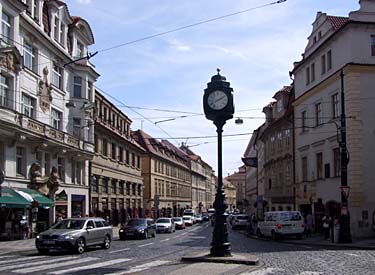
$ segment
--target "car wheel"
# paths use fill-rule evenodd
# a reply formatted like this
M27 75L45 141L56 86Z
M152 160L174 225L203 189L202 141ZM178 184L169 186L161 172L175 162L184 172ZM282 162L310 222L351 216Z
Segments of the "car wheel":
M86 246L85 240L83 238L79 238L76 243L75 250L78 254L80 254L84 253Z
M103 243L102 246L104 249L109 249L111 245L111 240L109 236L107 235L105 238Z
M47 254L49 251L49 249L39 248L37 248L38 252L41 254Z
M120 236L122 235L119 236L120 240L125 240L127 238L124 236Z

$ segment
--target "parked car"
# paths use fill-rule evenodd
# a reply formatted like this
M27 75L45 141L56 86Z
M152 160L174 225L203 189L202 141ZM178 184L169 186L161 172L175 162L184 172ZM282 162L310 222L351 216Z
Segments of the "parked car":
M208 214L211 219L212 215L216 214L215 213L215 209L213 208L209 208L207 211Z
M183 213L183 216L194 216L195 214L195 210L191 209L185 209Z
M119 236L121 240L123 240L130 237L135 237L147 239L150 236L155 237L156 235L156 228L153 219L145 218L140 218L138 219L132 219L125 225L120 228L119 232Z
M157 232L166 232L170 233L175 232L175 225L172 219L170 218L160 218L156 220L156 228Z
M195 214L194 217L197 223L199 223L203 222L203 219L201 214Z
M203 212L205 213L202 213L202 220L205 221L209 221L209 214L207 212Z
M113 235L113 229L103 218L68 218L60 221L49 229L37 235L35 242L36 247L39 252L43 254L55 249L70 250L80 254L84 253L86 247L100 245L105 249L109 249L110 248Z
M175 225L175 228L178 229L185 229L185 223L183 219L184 218L178 217L173 217L172 219Z
M258 236L263 236L261 235L272 237L272 239L276 239L283 236L295 236L298 238L302 238L304 231L304 221L300 212L298 211L274 211L270 212L265 212L264 216L264 220L258 222L257 233Z
M250 217L248 215L240 214L238 215L231 216L234 217L231 220L232 229L242 228L246 228L249 225L250 221Z
M183 216L183 220L184 220L186 226L191 226L193 225L193 221L191 216Z

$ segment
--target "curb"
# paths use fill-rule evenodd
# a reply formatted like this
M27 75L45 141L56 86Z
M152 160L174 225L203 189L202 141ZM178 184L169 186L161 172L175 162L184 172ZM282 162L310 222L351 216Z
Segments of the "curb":
M205 253L201 253L193 256L185 256L181 257L181 261L184 262L200 262L215 263L236 264L241 264L246 265L257 266L259 263L259 259L257 256L253 255L237 253L232 254L232 256L224 257L215 257L211 256Z
M322 243L316 243L300 241L299 242L293 241L284 240L278 241L274 241L270 239L264 238L260 238L256 236L243 234L247 236L247 237L255 240L273 242L289 244L298 245L308 246L319 247L326 247L340 249L348 249L369 250L375 250L375 246L366 246L356 245L338 244L326 243L328 244Z

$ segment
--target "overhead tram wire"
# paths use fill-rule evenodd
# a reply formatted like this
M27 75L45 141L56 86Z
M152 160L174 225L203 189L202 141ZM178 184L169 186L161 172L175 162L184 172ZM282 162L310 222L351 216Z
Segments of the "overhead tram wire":
M147 36L120 44L112 46L107 48L101 49L96 52L100 53L110 51L115 49L140 42L146 40L165 35L171 33L177 32L182 30L194 27L215 21L234 16L258 9L273 5L280 4L287 1L288 0L279 0L270 3L258 6L235 12L220 16L205 20L190 24L180 27L166 31Z

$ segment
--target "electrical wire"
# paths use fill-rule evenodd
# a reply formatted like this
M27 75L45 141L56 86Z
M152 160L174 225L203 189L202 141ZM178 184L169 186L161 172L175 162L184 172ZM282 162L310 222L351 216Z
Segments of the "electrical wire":
M235 12L220 16L205 20L190 24L180 27L166 31L161 32L141 38L130 41L99 50L96 51L100 53L109 51L122 47L150 39L168 34L183 30L201 25L215 21L234 16L258 9L277 4L280 4L287 1L288 0L279 0L273 2L255 7L250 8Z

